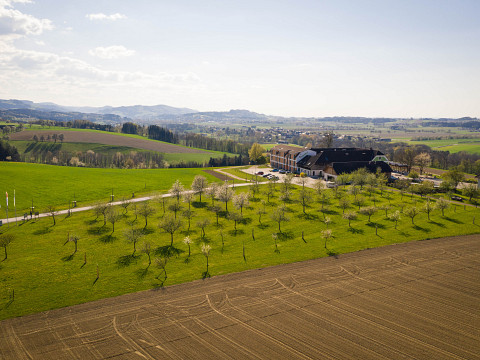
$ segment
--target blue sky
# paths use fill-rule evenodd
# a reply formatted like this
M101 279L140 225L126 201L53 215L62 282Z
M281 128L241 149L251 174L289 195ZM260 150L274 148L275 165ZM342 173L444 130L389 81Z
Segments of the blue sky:
M0 0L0 98L30 99L37 102L50 101L65 105L114 106L139 104L146 105L162 104L205 110L247 109L267 114L290 116L355 116L438 117L480 116L480 69L479 65L480 41L480 1L381 0L376 1L348 0L325 1L289 0L198 1L56 0Z

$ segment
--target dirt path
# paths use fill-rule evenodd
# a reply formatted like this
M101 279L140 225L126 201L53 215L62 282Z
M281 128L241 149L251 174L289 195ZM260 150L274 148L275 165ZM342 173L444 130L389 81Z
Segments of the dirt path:
M480 235L468 236L421 241L389 246L326 258L215 277L160 289L131 294L0 322L0 359L7 359L240 359L480 359L480 333L478 327L480 319Z

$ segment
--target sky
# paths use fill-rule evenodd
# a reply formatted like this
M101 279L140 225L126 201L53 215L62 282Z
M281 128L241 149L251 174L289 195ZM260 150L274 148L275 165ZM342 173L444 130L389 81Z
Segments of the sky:
M94 0L0 0L0 98L29 100L75 106L165 105L190 108L202 111L227 111L231 109L245 109L270 115L291 116L444 117L480 116L480 0L225 0Z

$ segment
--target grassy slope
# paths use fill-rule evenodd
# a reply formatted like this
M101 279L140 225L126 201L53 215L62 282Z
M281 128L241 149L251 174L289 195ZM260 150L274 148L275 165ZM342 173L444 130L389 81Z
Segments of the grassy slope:
M451 153L455 153L461 151L465 151L471 153L475 153L480 154L480 138L472 138L470 139L453 139L435 140L413 141L408 141L409 144L414 145L418 145L423 144L428 146L435 150L450 151Z
M123 136L128 137L161 143L167 144L172 146L185 147L184 146L151 139L139 135L131 134L117 133L107 132L99 130L56 127L49 126L45 127L36 126L32 126L32 128L25 128L26 131L45 131L49 130L62 131L94 132L115 136ZM209 160L210 157L220 157L225 154L228 156L235 156L236 154L227 153L218 151L208 150L197 148L191 148L205 152L205 154L193 154L177 153L172 153L171 160L167 159L167 161L175 161L179 156L183 156L183 160L200 161ZM177 157L173 156L173 154L177 155ZM168 157L169 154L164 154ZM187 156L189 158L184 158Z
M101 219L95 220L95 216L90 212L57 219L57 226L52 226L52 218L42 219L16 227L2 227L0 232L13 232L17 237L8 248L9 258L0 264L0 319L51 309L160 286L162 277L155 279L161 272L154 263L149 268L147 256L139 251L132 257L133 246L124 239L123 233L133 219L133 210L129 209L128 216L117 223L113 235L111 223L104 227ZM278 232L278 225L268 216L279 203L280 188L278 184L275 198L266 207L268 215L263 215L263 226L259 225L257 211L263 206L260 200L267 197L263 195L256 201L252 201L250 209L244 209L246 223L237 225L238 230L235 234L233 222L222 217L218 229L215 223L215 216L205 207L191 207L196 214L192 222L192 232L188 233L185 225L181 232L176 233L174 245L180 253L170 258L167 265L168 277L165 286L201 278L205 268L205 258L199 250L203 240L211 245L210 274L215 275L327 256L321 231L325 229L319 209L320 203L314 203L307 211L308 217L302 214L301 206L295 202L287 204L287 214L291 221L282 224L283 239L279 241L279 253L275 253L271 234ZM369 224L365 215L359 215L350 229L346 220L342 219L337 200L332 199L328 216L333 220L329 227L333 232L334 238L328 241L328 249L334 253L343 253L390 244L436 237L480 232L480 227L472 224L472 216L480 217L480 209L458 207L455 212L452 208L445 210L445 217L437 210L431 214L431 221L427 220L426 214L417 215L414 227L410 219L403 216L395 231L394 223L386 219L383 211L376 212ZM163 232L157 226L163 215L160 204L154 204L157 212L149 219L148 234L136 245L139 250L147 240L158 253L170 243L170 235ZM68 231L79 236L78 253L72 257L73 243L64 245ZM203 218L210 218L212 222L206 229L206 239L202 240L196 222ZM188 234L194 240L190 261L186 263L188 248L181 240ZM424 200L414 197L404 196L404 203L421 206ZM400 194L390 194L392 207L400 203ZM377 205L389 203L387 199L377 194ZM15 289L15 301L7 306L12 289ZM140 217L133 227L142 229L144 222ZM224 234L225 244L223 252L220 231ZM98 265L100 279L94 284ZM245 244L246 258L244 262L242 244ZM366 195L368 205L372 204L371 198ZM87 256L87 264L83 266L85 252ZM374 222L379 228L376 237ZM307 243L301 240L302 230ZM247 191L246 187L236 191ZM252 240L252 230L256 232Z
M16 190L17 213L20 214L30 206L32 198L34 199L34 206L41 211L48 205L54 205L68 207L68 201L73 199L74 192L79 206L92 202L98 199L107 200L113 188L116 199L123 197L130 198L133 191L137 195L168 190L177 178L185 185L190 186L194 176L201 173L211 181L217 179L203 172L201 168L181 169L159 169L137 170L80 168L20 163L12 163L0 162L0 189L2 193L0 200L2 214L1 218L5 217L5 199L3 191L8 191L10 198L10 216L13 216L13 191Z
M133 148L124 146L120 146L92 143L72 143L64 142L63 144L57 143L57 146L60 146L59 150L72 152L79 151L85 152L86 151L91 150L97 153L110 154L114 154L117 152L128 154L132 151L143 152L149 152L149 150ZM207 162L211 157L216 158L222 157L225 153L228 157L237 155L233 154L214 151L206 151L206 150L201 153L162 153L166 161L172 164L181 162L182 161L194 161L200 163ZM9 141L16 146L20 153L23 153L32 142L28 141ZM45 143L46 146L50 145L54 147L54 143L49 144Z

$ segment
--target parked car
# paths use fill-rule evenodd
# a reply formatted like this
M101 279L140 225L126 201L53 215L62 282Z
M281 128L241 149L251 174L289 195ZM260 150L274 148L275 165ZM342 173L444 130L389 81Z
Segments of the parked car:
M279 169L278 169L277 170L276 168L270 171L274 172L279 172Z
M326 184L327 188L335 188L337 186L335 182L331 181L327 181Z
M451 199L452 200L463 202L463 198L459 196L452 196Z
M263 176L262 174L262 177L266 178L271 175L267 174L264 174Z
M286 174L286 171L284 170L279 170L279 173L282 174Z
M264 175L264 172L263 171L259 171L255 174L258 175Z

